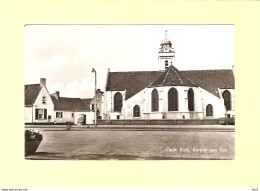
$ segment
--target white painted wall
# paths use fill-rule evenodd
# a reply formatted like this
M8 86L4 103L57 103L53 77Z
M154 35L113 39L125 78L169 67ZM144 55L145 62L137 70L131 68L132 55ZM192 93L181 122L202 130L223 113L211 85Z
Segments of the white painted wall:
M78 124L78 120L80 116L80 115L84 114L82 115L86 115L86 124L94 124L94 119L95 113L91 111L87 112L74 112L74 124Z
M199 119L204 117L204 109L202 106L202 93L198 87L192 87L194 94L195 103L194 106L194 112L188 112L188 101L187 94L190 87L182 86L176 86L178 93L179 106L178 111L168 111L168 91L173 87L169 86L164 86L166 87L146 88L136 94L127 100L123 100L123 106L122 110L121 115L121 119L135 119L133 116L133 109L136 104L140 107L140 118L136 118L139 119L182 119L184 114L185 119L193 118L191 119ZM114 105L113 100L114 96L118 91L108 91L104 93L103 108L102 112L103 112L104 119L116 119L116 116L121 113L113 112L113 107ZM159 96L159 111L153 112L151 110L151 94L154 88L158 90ZM125 91L119 91L123 96L124 99ZM104 117L107 116L107 118Z
M54 105L46 87L44 86L43 86L40 91L39 94L36 99L34 104L33 105L33 115L32 113L33 118L33 122L38 123L54 122ZM47 109L47 119L35 119L35 109ZM46 96L46 104L43 104L42 101L42 97L45 96ZM48 119L49 114L51 117L51 119Z
M225 113L224 100L215 96L207 91L201 88L200 89L200 90L202 94L202 103L203 101L202 107L204 114L204 118L216 118L225 117ZM213 117L206 117L206 107L209 103L210 104L213 106Z
M189 112L188 107L188 91L190 87L182 86L175 86L178 92L178 101L179 99L178 111L168 111L168 91L173 87L169 86L163 87L157 87L154 89L157 89L159 94L159 112L151 112L151 94L154 88L150 88L146 88L138 93L127 100L123 100L123 106L120 119L135 119L133 116L133 109L136 104L140 107L140 118L136 119L163 119L163 115L165 119L183 119L183 115L186 119L193 119L212 118L216 118L225 117L225 112L224 101L221 96L221 98L219 98L205 90L199 87L193 87L195 104L194 105L194 112ZM113 97L118 91L109 91L104 93L103 106L103 116L107 113L107 118L116 119L116 116L121 114L117 112L113 112ZM210 103L213 107L213 117L206 117L206 106ZM232 97L232 109L234 109L234 90L230 90ZM125 91L119 91L123 96L124 99ZM224 92L221 89L220 93ZM233 110L227 112L233 112Z
M24 122L27 123L32 123L32 107L24 107Z
M173 87L171 86L163 86L165 87L147 88L147 89L145 97L145 109L145 118L156 119L182 119L184 114L186 119L193 118L201 118L203 117L202 113L201 104L202 104L201 99L201 95L199 90L200 89L196 87L192 87L192 88L194 92L194 101L195 99L194 108L194 112L189 112L188 109L188 98L187 94L190 87L182 86L176 86L173 88L177 89L178 93L178 111L168 111L168 91ZM157 112L152 112L151 107L151 96L153 89L157 89L157 90L159 94L159 111ZM192 115L189 114L192 113Z
M86 115L86 124L94 124L94 117L95 115L93 111L72 111L56 110L54 116L55 114L55 123L60 123L71 122L75 124L80 124L78 123L79 121L80 115ZM56 112L63 112L63 117L61 118L56 118ZM73 113L73 118L72 116Z
M59 123L72 122L74 121L74 118L72 117L72 113L75 113L72 111L56 110L55 109L54 115L54 119L55 123ZM57 118L56 115L57 112L62 112L62 118Z
M162 52L164 53L159 53L160 71L161 70L165 70L165 61L168 60L168 68L171 64L171 62L174 67L175 65L175 60L174 53L172 52Z
M120 119L123 119L123 110L121 113L119 112L114 112L114 95L118 92L120 92L122 94L123 98L123 104L122 108L124 108L125 96L125 91L105 91L104 94L102 102L103 105L101 110L102 118L105 119L116 119L118 114L119 115L120 115Z

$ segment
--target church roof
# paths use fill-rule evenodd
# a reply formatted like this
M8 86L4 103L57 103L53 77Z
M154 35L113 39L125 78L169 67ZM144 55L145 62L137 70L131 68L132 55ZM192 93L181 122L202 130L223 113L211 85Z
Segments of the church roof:
M130 98L142 90L147 87L160 86L189 86L193 87L198 86L218 97L220 97L218 90L218 88L233 89L235 88L234 81L234 75L232 70L198 70L180 71L174 67L170 67L169 70L161 71L149 71L127 72L109 72L107 82L106 91L126 91L125 100Z
M33 84L29 85L25 85L25 105L33 105L41 89L40 84Z
M125 99L127 100L128 99L134 95L150 85L162 72L158 71L140 71L136 72L109 72L107 82L106 91L126 91Z
M90 103L91 99L85 99L75 98L59 97L57 100L56 97L53 95L51 95L52 100L54 104L54 110L73 111L89 111L90 109Z
M235 89L235 81L233 71L228 69L222 70L197 70L181 71L183 75L187 76L191 81L200 87L204 89L209 92L218 97L220 97L218 92L218 88L223 89Z
M197 86L187 77L176 68L172 65L170 65L169 68L164 71L150 86L150 87L161 86L189 86L193 87Z

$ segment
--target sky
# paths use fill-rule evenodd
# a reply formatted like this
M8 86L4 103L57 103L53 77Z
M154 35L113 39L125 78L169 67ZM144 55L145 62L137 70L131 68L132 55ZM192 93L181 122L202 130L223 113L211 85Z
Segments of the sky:
M167 30L167 37L171 40L175 53L175 67L181 70L231 69L234 64L234 25L25 25L25 63L24 67L25 71L25 84L38 84L41 78L46 78L46 82L49 93L53 93L59 91L61 97L69 97L90 98L94 96L95 75L91 71L93 67L97 72L97 87L104 91L108 69L112 72L121 71L158 71L160 67L158 56L161 41L165 38L165 31Z

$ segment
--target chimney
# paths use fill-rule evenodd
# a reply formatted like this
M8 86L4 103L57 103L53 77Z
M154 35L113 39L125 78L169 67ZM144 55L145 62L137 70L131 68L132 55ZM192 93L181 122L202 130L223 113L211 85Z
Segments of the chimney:
M46 86L46 79L44 78L40 78L40 87Z
M54 94L55 97L58 101L59 99L59 91L56 91Z

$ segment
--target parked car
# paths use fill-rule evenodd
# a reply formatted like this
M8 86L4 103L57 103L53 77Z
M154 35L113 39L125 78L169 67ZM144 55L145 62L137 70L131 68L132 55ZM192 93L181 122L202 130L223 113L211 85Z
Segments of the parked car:
M224 125L235 125L235 117L230 117L232 118L219 118L219 124Z

